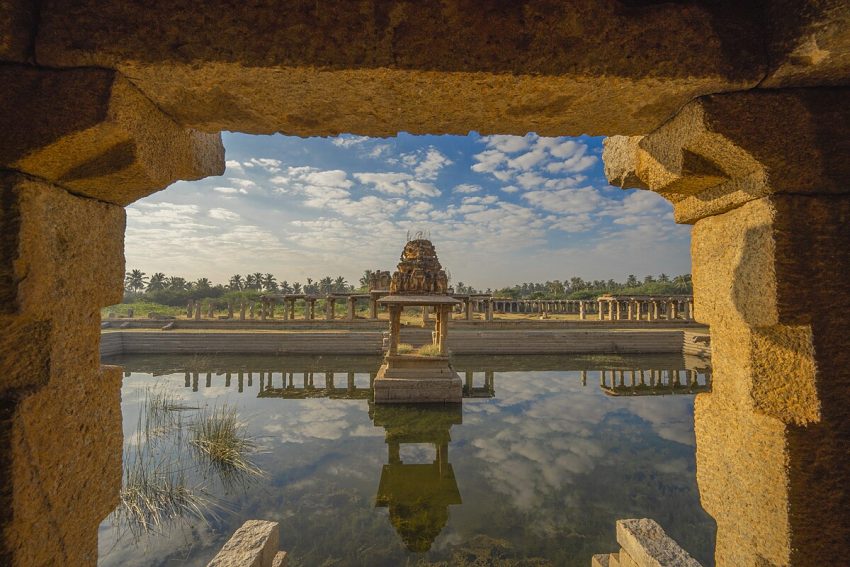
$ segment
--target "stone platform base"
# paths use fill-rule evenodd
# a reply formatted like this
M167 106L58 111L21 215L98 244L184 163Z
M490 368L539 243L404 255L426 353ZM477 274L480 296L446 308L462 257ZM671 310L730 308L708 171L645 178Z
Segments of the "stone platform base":
M462 382L459 376L450 366L447 357L388 356L378 372L374 382L374 403L462 403Z

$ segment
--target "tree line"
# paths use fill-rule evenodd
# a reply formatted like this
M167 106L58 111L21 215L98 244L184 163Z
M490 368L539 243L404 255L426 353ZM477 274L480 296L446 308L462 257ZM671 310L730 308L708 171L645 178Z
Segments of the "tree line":
M146 299L167 305L180 305L189 299L216 298L226 296L255 297L262 293L285 293L319 295L367 290L373 270L364 270L357 289L342 276L325 276L317 280L308 277L304 283L280 281L271 273L233 274L226 284L214 284L207 278L203 277L193 281L177 276L167 276L159 271L149 276L141 270L133 269L126 273L125 290L132 297L142 296ZM479 290L462 282L457 282L452 288L454 293L465 294L482 293L499 297L518 299L591 299L606 293L653 295L692 294L691 274L685 274L671 277L663 273L656 276L648 275L641 280L630 274L623 283L612 280L585 280L579 277L541 282L527 282L495 290Z

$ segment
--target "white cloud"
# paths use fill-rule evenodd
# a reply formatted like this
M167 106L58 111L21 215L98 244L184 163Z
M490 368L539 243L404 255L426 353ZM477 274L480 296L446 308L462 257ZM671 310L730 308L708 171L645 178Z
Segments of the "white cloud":
M347 135L341 135L332 139L332 143L336 146L346 148L362 145L370 140L370 138L365 136Z
M470 184L461 184L454 187L452 191L454 193L467 194L479 192L483 189L480 185Z
M245 194L248 192L243 188L238 189L231 187L213 187L213 191L224 194L229 195L240 193Z
M486 143L488 147L507 153L512 153L529 148L529 136L525 137L510 135L492 135L492 136L481 137L481 141Z
M552 212L565 214L586 213L596 211L603 200L598 191L589 187L576 189L565 189L554 191L531 191L525 193L521 196L532 205Z
M240 215L234 212L227 209L221 208L213 208L208 211L208 216L215 219L219 220L228 221L235 221L241 219Z

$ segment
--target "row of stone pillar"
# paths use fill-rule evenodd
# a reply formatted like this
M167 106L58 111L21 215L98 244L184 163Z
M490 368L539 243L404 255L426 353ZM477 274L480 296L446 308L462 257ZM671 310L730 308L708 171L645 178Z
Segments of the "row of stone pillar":
M693 319L693 300L689 298L680 300L660 299L605 299L601 298L596 300L598 320L620 321L618 320L637 321L643 320L650 321L663 319L668 320L680 319L688 321Z
M683 387L692 388L699 387L709 388L711 383L711 373L707 370L700 372L694 369L641 369L639 370L603 370L599 371L600 386L604 388L630 387L645 386L652 388L658 387L671 388ZM703 384L698 383L700 374L704 377ZM582 379L586 381L586 371L582 371Z
M303 389L309 389L314 388L314 372L306 372L300 373L281 371L280 373L282 381L281 389L292 389L296 388L294 381L295 374L303 374ZM236 373L238 392L243 392L245 386L253 387L254 371L239 371L235 373L225 372L225 387L231 387L232 377ZM273 378L275 373L271 371L258 371L260 391L274 388ZM201 372L185 371L184 376L185 382L184 387L191 387L193 391L198 391ZM347 372L346 391L353 392L364 388L358 388L355 384L355 372ZM325 371L325 389L335 389L335 371ZM212 384L213 372L205 372L205 387L210 388ZM370 372L368 389L372 388L377 372Z
M236 304L230 302L226 303L227 319L235 319L235 309L239 308L239 319L244 320L248 318L253 320L258 318L263 321L275 318L275 310L279 300L272 298L261 298L259 304L254 302L240 302ZM347 305L346 320L355 320L356 304L359 298L354 297L342 298L329 298L324 298L325 306L325 320L336 320L336 300L347 299ZM216 309L212 301L208 301L205 309L202 301L189 300L186 313L187 318L199 320L206 318L215 318ZM299 298L283 299L282 320L296 320L296 303ZM320 299L307 297L299 300L304 301L304 320L316 320L316 302ZM368 298L370 310L370 318L377 319L377 297Z
M514 300L493 298L491 301L493 302L493 310L498 313L527 313L548 314L582 314L593 313L597 309L595 302L583 300Z

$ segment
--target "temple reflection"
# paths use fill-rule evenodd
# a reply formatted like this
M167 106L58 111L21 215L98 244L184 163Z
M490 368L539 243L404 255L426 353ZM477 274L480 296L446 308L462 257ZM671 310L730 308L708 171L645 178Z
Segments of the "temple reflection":
M460 505L462 501L452 466L449 462L448 450L451 426L462 423L462 409L459 404L418 406L390 406L370 404L370 416L375 426L383 427L386 432L385 440L388 452L387 463L383 466L376 498L376 507L388 507L390 521L410 552L427 552L449 520L449 506ZM401 457L402 444L428 444L434 447L434 457L431 463L404 463Z
M648 396L694 394L707 392L711 392L711 373L709 368L687 369L612 369L599 371L599 381L600 387L605 394L612 396Z

